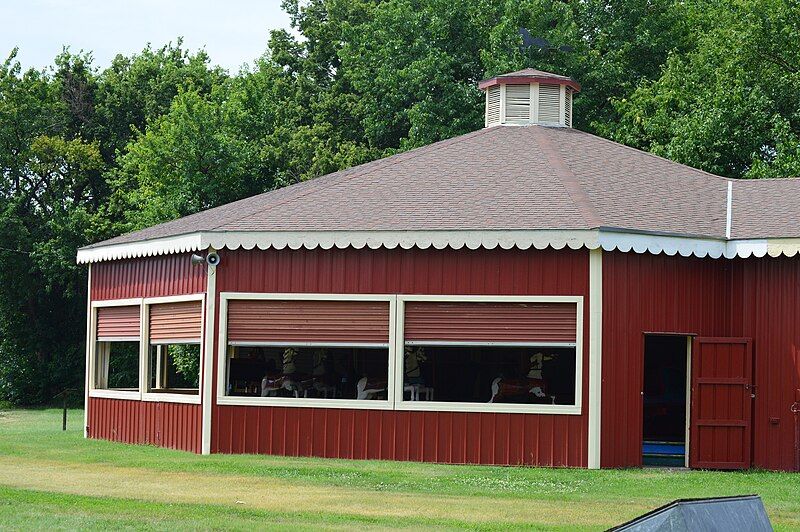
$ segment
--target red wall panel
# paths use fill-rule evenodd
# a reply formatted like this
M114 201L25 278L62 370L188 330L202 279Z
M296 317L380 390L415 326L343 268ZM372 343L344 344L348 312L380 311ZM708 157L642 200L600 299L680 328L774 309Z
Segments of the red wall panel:
M797 469L795 415L790 410L792 403L800 398L795 396L795 390L800 388L800 259L781 257L757 259L739 259L732 261L731 329L738 335L752 338L755 364L754 375L756 387L753 422L753 463L756 467L787 470Z
M200 452L201 416L201 405L147 402L111 399L90 398L87 406L90 437L135 443L146 443L196 452ZM202 293L206 291L206 265L195 266L190 263L190 254L172 255L96 263L92 265L90 295L91 300L121 299Z
M563 415L413 412L340 409L214 406L212 421L212 451L228 453L250 452L271 454L469 463L586 466L587 415ZM217 273L217 291L305 293L568 295L588 295L588 250L401 250L371 249L285 250L224 251ZM588 315L584 315L584 339L588 339ZM588 349L584 345L584 368L588 367ZM584 370L584 391L587 387L588 372Z
M604 254L602 449L602 466L607 467L635 466L641 463L641 382L643 355L643 333L648 332L666 332L715 336L752 338L756 395L753 405L753 466L786 470L797 469L795 418L790 409L800 382L800 264L796 258L703 259L613 252Z
M694 334L705 336L731 336L730 319L730 261L702 258L615 252L606 252L603 256L602 414L601 467L627 467L641 465L642 425L642 388L644 333L651 332Z
M96 263L92 265L92 276L91 296L93 300L120 299L142 297L154 297L205 292L207 269L205 265L191 265L190 254L171 255Z
M580 417L573 416L577 426L564 425L561 420L569 416L547 415L444 412L417 412L335 409L238 406L222 406L217 408L211 446L216 452L268 454L357 459L385 459L392 460L513 465L574 466L585 465L586 442L570 437L570 430L580 431Z
M135 444L148 444L199 453L200 449L201 417L201 405L173 403L149 402L115 399L89 398L88 437Z

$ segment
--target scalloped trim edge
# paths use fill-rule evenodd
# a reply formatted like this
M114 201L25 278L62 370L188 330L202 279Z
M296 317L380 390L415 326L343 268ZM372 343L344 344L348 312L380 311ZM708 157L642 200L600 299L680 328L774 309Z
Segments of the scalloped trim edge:
M77 260L79 264L198 251L211 248L216 249L304 249L387 248L483 249L546 249L581 248L628 252L719 258L733 258L794 256L800 252L800 239L763 239L731 240L643 234L600 230L535 230L531 231L319 231L297 232L202 232L130 243L115 244L78 250Z

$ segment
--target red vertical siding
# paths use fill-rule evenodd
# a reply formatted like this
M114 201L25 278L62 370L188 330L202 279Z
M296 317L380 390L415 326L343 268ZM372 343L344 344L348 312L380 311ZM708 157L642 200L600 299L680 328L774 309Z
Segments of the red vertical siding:
M147 444L200 453L201 406L192 404L148 402L118 399L90 398L88 429L89 437L134 444Z
M229 453L250 452L271 454L467 463L586 466L587 415L562 415L413 412L336 409L214 406L212 421L212 451ZM370 249L225 251L217 276L217 291L325 293L562 295L588 295L588 252L584 250L402 250ZM588 316L584 316L584 368L588 367ZM588 371L584 371L584 392L587 388Z
M91 296L93 300L121 299L143 297L155 297L205 292L207 268L203 265L192 265L190 261L191 253L96 263L92 265L92 277Z
M602 412L601 467L625 467L641 465L642 419L642 405L641 392L643 365L644 332L665 332L711 336L731 336L730 319L730 261L702 258L614 252L603 253L603 267Z
M132 443L145 443L200 453L201 417L201 405L149 402L115 399L89 398L88 407L89 437ZM189 254L172 255L96 263L92 265L90 295L93 300L121 299L202 293L206 291L206 266L192 266Z
M643 355L643 332L691 333L703 336L752 337L756 398L753 403L753 466L771 469L796 469L796 436L793 416L790 409L800 382L800 263L797 258L703 259L615 252L604 254L602 451L602 466L607 467L635 466L641 463L641 401L640 390Z
M752 338L755 364L754 375L756 386L753 422L753 463L756 467L787 470L796 469L794 414L790 411L796 389L800 388L800 260L796 257L735 260L731 262L732 274L731 327L738 335Z

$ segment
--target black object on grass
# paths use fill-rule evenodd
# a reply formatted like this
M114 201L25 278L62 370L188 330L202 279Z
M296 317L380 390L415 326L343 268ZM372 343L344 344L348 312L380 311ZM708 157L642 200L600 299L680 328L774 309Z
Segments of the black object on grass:
M773 530L760 497L756 495L727 497L690 499L679 499L611 529L615 531L644 531L648 532L675 531L751 531L756 532Z

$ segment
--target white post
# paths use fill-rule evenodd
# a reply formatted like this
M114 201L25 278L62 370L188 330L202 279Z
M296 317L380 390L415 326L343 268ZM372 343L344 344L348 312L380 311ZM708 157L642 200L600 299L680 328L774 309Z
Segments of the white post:
M167 387L166 376L166 368L165 351L163 345L156 345L156 357L155 380L155 385L156 389L163 389Z
M93 319L93 313L91 305L91 264L90 262L88 270L87 297L86 350L85 361L86 359L84 414L84 437L88 438L88 418L90 381L91 365L91 347Z
M603 291L602 282L602 248L590 250L589 261L589 388L588 413L588 448L587 465L589 469L600 469L601 433L602 368L602 295Z
M201 453L205 455L211 453L211 441L213 377L213 365L215 356L214 343L214 335L216 288L216 266L208 265L205 319L204 329L205 335L203 349L202 388L201 398L202 408ZM215 251L209 248L209 252Z

